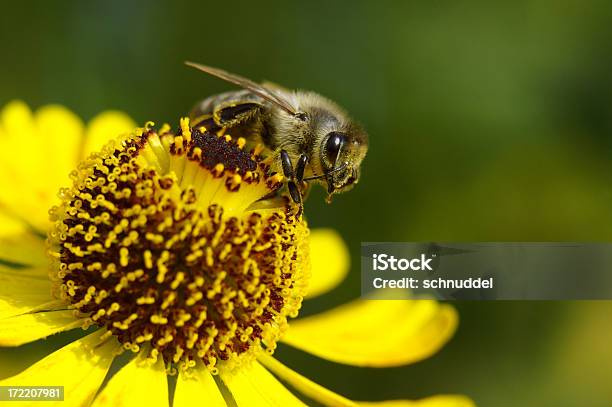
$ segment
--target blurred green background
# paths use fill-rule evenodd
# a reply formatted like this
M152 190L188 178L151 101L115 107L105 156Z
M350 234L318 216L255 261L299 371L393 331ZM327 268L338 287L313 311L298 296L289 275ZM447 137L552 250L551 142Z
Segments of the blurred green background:
M304 305L305 316L359 296L359 241L612 241L612 3L605 1L393 1L281 1L239 2L66 2L4 2L0 16L0 104L19 97L34 107L49 103L63 103L86 119L105 109L123 109L142 124L146 120L177 122L198 99L232 87L181 65L187 59L225 68L257 80L268 79L289 87L313 89L339 102L364 124L372 138L359 187L326 206L321 188L307 202L307 214L312 226L330 226L340 231L350 246L354 266L348 280L335 291ZM612 302L465 302L456 304L462 319L457 335L438 355L415 365L392 369L358 369L326 362L282 346L278 353L286 363L334 390L355 399L414 398L452 392L468 394L482 406L608 406L612 401ZM3 373L10 372L14 363L31 361L69 341L64 337L24 346L25 353L0 353Z

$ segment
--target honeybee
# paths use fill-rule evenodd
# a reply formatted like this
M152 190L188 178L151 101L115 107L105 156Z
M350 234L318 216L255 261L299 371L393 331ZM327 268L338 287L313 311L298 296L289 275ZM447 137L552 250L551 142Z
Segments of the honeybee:
M360 167L368 148L368 137L364 129L350 118L345 111L332 101L314 92L291 91L271 83L258 84L246 78L215 68L191 62L185 62L189 66L239 86L244 89L211 96L196 104L190 114L190 119L195 125L206 122L207 129L212 123L218 129L226 129L232 136L243 137L248 141L260 143L273 152L278 170L284 173L290 195L294 202L301 206L311 180L325 186L328 194L327 201L331 201L331 195L349 190L359 181Z

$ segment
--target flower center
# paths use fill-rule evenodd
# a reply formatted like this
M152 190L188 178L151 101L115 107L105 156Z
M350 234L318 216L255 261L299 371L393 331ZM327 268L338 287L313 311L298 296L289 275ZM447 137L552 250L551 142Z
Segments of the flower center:
M55 295L65 300L91 322L104 327L127 348L136 352L146 345L152 357L162 356L168 365L189 368L200 360L215 373L221 367L231 367L253 357L262 349L272 352L289 316L296 316L304 293L308 266L307 227L290 200L276 192L283 178L270 172L269 162L258 153L259 147L247 152L244 140L208 133L205 128L193 129L185 118L177 135L170 133L166 125L158 133L149 126L110 144L81 163L72 175L73 186L60 191L62 203L49 211L55 227L49 235L50 253L58 271L53 275Z

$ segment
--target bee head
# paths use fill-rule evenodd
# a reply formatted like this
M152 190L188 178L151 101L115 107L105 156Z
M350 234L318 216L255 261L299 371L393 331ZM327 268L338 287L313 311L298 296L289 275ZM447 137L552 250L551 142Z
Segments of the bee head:
M368 138L363 128L354 122L343 109L330 100L311 92L305 93L297 92L294 101L299 113L295 114L295 120L301 122L312 141L312 148L310 159L313 174L318 174L309 178L323 183L330 195L336 193L347 191L358 182L360 174L360 166L366 154L368 145Z
M361 134L353 135L354 134L338 131L333 131L328 133L322 141L320 152L322 170L327 184L327 191L330 195L334 193L344 192L350 189L358 182L360 174L360 166L367 149L367 144L363 144Z

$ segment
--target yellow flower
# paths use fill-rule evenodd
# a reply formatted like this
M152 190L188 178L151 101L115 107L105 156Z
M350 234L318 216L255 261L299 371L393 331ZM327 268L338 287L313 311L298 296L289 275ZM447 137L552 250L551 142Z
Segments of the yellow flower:
M150 124L129 134L135 126L129 117L119 112L102 113L85 127L77 116L61 106L46 106L33 114L25 104L12 101L0 113L0 346L13 347L77 328L88 328L87 335L56 351L15 376L0 380L0 385L64 385L66 405L168 405L167 375L177 375L173 406L192 405L196 400L209 405L287 406L304 404L275 378L276 374L296 392L327 405L471 406L473 402L461 396L438 396L418 401L354 402L326 389L295 372L271 356L278 340L328 360L359 366L396 366L421 360L436 352L453 334L458 320L454 308L431 301L355 301L324 313L293 321L289 330L286 319L297 316L310 277L309 297L325 293L341 282L348 269L348 255L341 239L332 230L309 230L289 198L273 195L282 178L272 173L267 159L244 146L244 140L211 134L182 120L175 134L166 125L156 131ZM115 357L126 350L136 354L100 389ZM110 141L117 133L126 135Z

